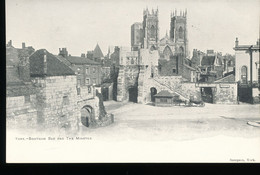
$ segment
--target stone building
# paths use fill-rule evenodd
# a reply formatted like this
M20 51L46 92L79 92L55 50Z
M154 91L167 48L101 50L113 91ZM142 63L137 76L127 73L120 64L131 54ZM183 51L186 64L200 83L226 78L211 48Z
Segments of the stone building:
M171 19L170 38L167 34L163 39L159 40L159 23L158 16L159 14L158 9L150 12L147 8L143 13L143 22L133 24L131 28L131 48L121 47L119 50L119 72L117 82L117 100L122 101L127 100L140 103L154 102L154 95L162 90L167 90L171 93L178 93L182 99L186 100L190 98L189 96L193 95L200 99L199 89L195 89L195 84L191 85L192 90L188 90L190 85L189 83L196 81L196 70L191 67L191 62L188 58L188 40L186 23L187 25L187 13L185 12L178 14L176 12L171 15Z
M223 77L223 68L222 59L223 59L222 55L218 53L214 53L214 51L212 50L207 50L207 54L204 56L203 56L201 61L200 66L198 66L200 70L200 81L203 82L213 82Z
M158 93L159 94L154 95L155 101L155 106L171 106L175 103L173 102L176 101L179 97L178 95L173 93L173 94L167 91L168 90L164 90Z
M86 57L89 59L90 59L97 62L102 63L102 62L104 58L104 56L98 44L97 44L94 50L90 51L87 51Z
M20 52L11 47L10 41L7 47L7 99L7 128L33 128L35 129L53 132L78 132L82 125L91 127L104 126L113 122L113 115L106 113L101 94L92 86L88 88L81 87L81 93L78 93L77 88L77 77L74 71L70 66L70 62L62 56L53 55L44 49L38 50L29 55L24 54L20 59L16 57ZM24 63L24 59L26 57L26 63L28 63L24 68L23 74L19 74L19 70L17 65L21 62ZM30 77L28 82L26 78L21 79L21 76ZM66 53L66 49L62 49L63 53ZM24 65L21 63L20 67Z
M227 54L223 56L223 72L224 76L226 76L230 74L234 74L235 76L235 56L230 54Z
M31 79L37 90L36 97L36 102L38 125L45 129L57 131L73 131L77 132L81 125L88 126L97 126L110 124L113 120L113 116L107 114L104 108L102 98L99 93L96 92L94 87L91 87L90 91L81 87L82 93L77 93L77 77L73 69L68 66L56 56L44 49L40 49L30 56L30 67Z
M259 94L260 96L259 89L260 80L259 59L259 51L260 53L259 38L255 45L240 45L238 39L236 38L234 50L235 50L235 57L236 61L235 70L235 79L237 83L238 81L238 92L239 100L245 102L255 103L259 103Z
M28 56L35 50L31 48L33 47L26 48L24 42L22 48L15 48L10 40L6 46L6 120L7 128L35 128L37 125L37 114L36 107L34 103L36 99L36 88L30 81L30 72L25 69L28 68Z

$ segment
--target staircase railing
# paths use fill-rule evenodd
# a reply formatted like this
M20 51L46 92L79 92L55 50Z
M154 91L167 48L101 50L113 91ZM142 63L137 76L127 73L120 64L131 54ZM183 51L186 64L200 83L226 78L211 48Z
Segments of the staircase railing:
M185 95L184 94L180 92L175 89L174 89L170 86L166 84L162 83L158 80L155 78L152 79L161 85L166 87L170 90L174 92L179 95L188 100L190 99L189 96Z

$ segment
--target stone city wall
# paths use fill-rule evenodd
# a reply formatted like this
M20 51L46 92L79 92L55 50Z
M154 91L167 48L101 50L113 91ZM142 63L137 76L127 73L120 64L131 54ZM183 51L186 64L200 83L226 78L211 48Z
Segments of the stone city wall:
M35 128L37 125L37 112L35 108L32 104L31 102L34 101L34 100L36 96L34 95L30 95L30 102L25 102L25 96L7 97L6 100L6 120L7 128Z

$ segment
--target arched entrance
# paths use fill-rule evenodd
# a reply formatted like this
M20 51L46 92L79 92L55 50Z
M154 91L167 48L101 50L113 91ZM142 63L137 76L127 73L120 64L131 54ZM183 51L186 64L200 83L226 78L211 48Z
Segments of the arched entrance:
M89 125L92 120L94 116L94 112L92 107L87 105L88 106L84 106L81 110L81 122L84 126L89 127Z
M154 95L158 94L157 93L157 89L153 87L151 89L150 87L151 100L153 102L155 102L155 99Z
M137 101L138 91L137 86L131 86L131 88L130 86L128 90L129 94L129 101L132 102L137 103Z

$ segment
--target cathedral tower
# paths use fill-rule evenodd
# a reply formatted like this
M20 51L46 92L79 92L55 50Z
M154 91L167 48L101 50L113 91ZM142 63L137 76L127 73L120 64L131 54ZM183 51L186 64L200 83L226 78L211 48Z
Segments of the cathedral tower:
M187 13L186 9L185 12L180 11L179 15L178 16L176 9L174 13L173 11L171 14L170 35L170 39L176 43L176 45L175 49L177 53L183 55L185 58L188 57L188 45L187 26Z
M142 44L142 48L154 50L158 48L159 36L159 28L158 11L158 7L157 10L152 9L152 10L151 14L148 9L144 10L143 13L143 35Z

